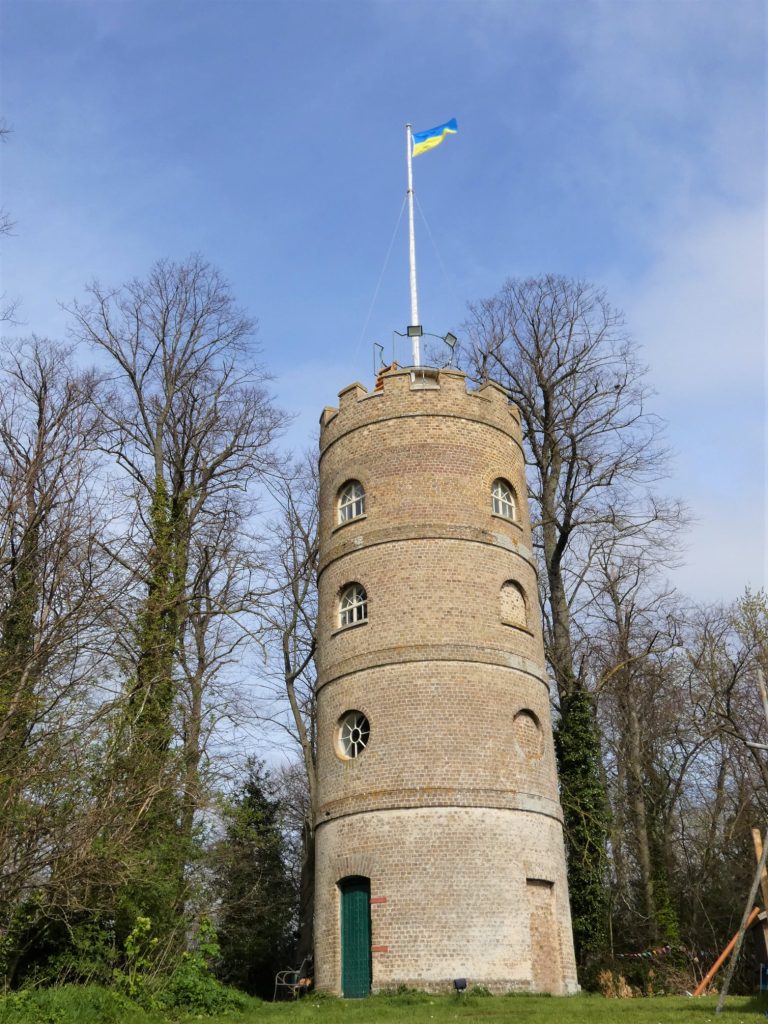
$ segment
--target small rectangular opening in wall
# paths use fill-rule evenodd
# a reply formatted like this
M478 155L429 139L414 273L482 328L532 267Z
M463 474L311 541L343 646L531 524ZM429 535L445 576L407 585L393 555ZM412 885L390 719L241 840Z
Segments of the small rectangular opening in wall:
M440 390L439 375L439 370L434 367L418 367L410 371L410 390Z

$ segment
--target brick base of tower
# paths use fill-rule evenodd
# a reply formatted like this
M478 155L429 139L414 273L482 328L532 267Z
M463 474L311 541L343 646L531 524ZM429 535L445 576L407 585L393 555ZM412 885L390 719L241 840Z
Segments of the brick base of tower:
M318 835L318 876L327 879L359 874L371 878L372 992L405 985L427 991L449 991L455 978L466 977L469 986L480 985L495 993L519 991L570 994L577 990L560 822L542 814L474 807L448 808L433 807L355 815L323 824ZM316 986L338 995L340 972L339 888L326 885L317 892ZM477 848L478 835L483 837L483 847ZM468 859L467 849L479 851Z

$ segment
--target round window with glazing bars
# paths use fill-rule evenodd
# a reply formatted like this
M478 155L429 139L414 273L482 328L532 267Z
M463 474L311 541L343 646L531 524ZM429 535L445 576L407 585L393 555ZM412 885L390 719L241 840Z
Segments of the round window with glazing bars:
M370 728L368 720L362 712L354 710L345 713L339 721L338 732L338 742L340 750L343 756L349 758L356 758L366 749L370 736Z

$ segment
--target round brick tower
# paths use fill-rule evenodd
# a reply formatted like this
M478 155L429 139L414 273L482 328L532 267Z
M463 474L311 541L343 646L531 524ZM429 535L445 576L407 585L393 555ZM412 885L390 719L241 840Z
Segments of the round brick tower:
M459 371L422 368L385 373L373 393L357 383L340 392L340 408L325 408L321 420L318 669L318 798L316 846L315 967L317 988L352 997L403 984L426 990L448 989L458 977L494 991L530 990L564 994L577 990L563 841L518 412L494 383L472 392Z

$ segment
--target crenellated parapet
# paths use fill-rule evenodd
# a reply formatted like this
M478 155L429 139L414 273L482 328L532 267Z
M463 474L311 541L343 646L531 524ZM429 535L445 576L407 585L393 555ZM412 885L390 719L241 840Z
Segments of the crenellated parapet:
M520 444L520 417L516 406L510 402L506 390L496 382L490 381L475 389L462 371L427 367L396 369L380 376L380 387L371 392L362 384L356 381L339 392L339 407L325 407L320 418L320 443L321 453L347 433L379 420L420 416L442 416L462 418L486 424L507 434Z

